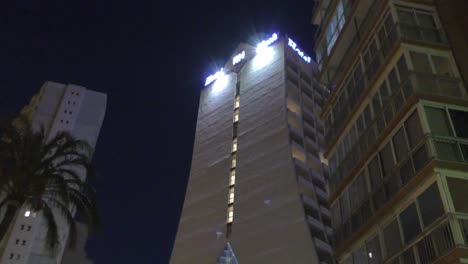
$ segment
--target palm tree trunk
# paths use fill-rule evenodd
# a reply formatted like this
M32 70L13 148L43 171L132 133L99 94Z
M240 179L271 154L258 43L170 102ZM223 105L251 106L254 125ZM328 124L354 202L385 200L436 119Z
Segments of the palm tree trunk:
M3 218L0 224L0 242L2 242L2 241L8 230L8 229L12 223L13 220L18 210L18 206L9 204L7 207L7 209Z

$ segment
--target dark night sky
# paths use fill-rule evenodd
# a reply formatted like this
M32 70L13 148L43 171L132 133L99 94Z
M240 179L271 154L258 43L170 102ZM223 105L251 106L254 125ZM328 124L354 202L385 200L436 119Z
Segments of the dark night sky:
M0 4L0 115L14 113L24 106L46 80L77 84L108 94L108 108L96 150L95 161L100 173L99 179L95 181L104 224L103 231L88 242L88 253L97 264L110 263L168 263L181 209L190 167L199 95L203 80L218 65L223 65L239 42L248 40L257 33L270 34L277 31L289 34L305 51L311 51L313 30L310 21L313 1L258 0L240 1L185 1L198 6L187 6L181 1L166 1L144 0L140 1L58 0L4 1Z

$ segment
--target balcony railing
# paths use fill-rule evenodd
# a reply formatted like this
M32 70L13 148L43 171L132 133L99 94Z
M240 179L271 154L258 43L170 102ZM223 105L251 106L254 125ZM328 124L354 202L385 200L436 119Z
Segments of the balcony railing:
M415 94L421 94L460 98L468 98L460 79L451 77L444 76L425 73L412 72L408 72L406 79L402 81L384 106L380 109L374 109L374 117L370 125L361 134L355 142L337 168L332 174L330 181L331 192L335 191L341 180L345 177L360 163L360 159L367 156L369 150L369 146L372 146L388 124L392 121L394 116L398 113L409 97Z
M427 28L399 23L395 23L389 34L388 34L384 40L380 39L380 48L370 60L364 73L359 80L355 80L356 86L352 90L353 95L348 95L349 97L344 104L340 104L339 106L341 110L334 113L334 121L329 128L326 135L326 141L330 143L334 142L341 129L345 124L346 120L349 120L349 115L353 113L353 109L361 101L356 100L366 88L367 86L371 84L373 79L380 68L384 67L383 63L389 55L389 51L400 41L415 41L439 44L446 44L446 39L442 30L437 28ZM344 74L344 70L355 68L350 66L347 62L344 62L339 64L342 69L337 71L337 73ZM338 79L336 74L332 79L334 84ZM344 81L342 85L346 84Z
M432 160L461 162L468 164L468 140L454 137L442 137L429 134L426 134L399 163L394 165L389 174L382 179L379 185L373 187L373 192L367 193L365 198L357 210L353 211L351 215L348 219L343 219L343 223L336 232L335 240L337 245L340 246L371 219L372 215L375 214L391 200L396 196L398 192L420 172ZM354 221L357 219L361 221ZM468 225L466 229L468 232Z
M406 263L410 264L415 263L432 263L438 259L447 255L450 254L450 251L456 248L468 248L468 216L457 214L448 214L422 233L419 239L407 246L405 248L402 252L388 259L385 263Z

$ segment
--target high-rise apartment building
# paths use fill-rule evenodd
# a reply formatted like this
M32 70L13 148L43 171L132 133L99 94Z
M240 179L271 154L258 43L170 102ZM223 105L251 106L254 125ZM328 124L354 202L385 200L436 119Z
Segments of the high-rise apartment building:
M327 206L326 173L319 154L323 144L323 130L319 116L323 102L328 95L327 90L313 81L314 64L293 40L274 34L256 46L241 43L222 70L207 78L206 85L201 92L192 163L184 204L170 263L319 263L329 258L331 251L330 240L332 236L330 212Z
M330 167L330 204L334 236L334 256L338 263L467 263L468 257L468 104L466 76L468 47L466 27L460 27L467 9L461 9L465 1L418 0L321 0L316 3L312 21L319 26L315 46L319 71L317 78L331 89L331 94L323 109L326 143L324 153Z
M42 126L50 138L60 131L69 131L76 139L86 140L91 146L95 147L105 114L107 98L105 94L89 90L83 87L71 84L67 85L53 82L46 82L41 88L39 93L32 98L30 104L23 109L22 113L32 120L33 125L38 128ZM53 253L47 250L45 241L46 229L45 224L39 212L35 213L31 212L26 208L22 208L7 234L1 243L1 258L0 263L9 264L54 264L61 263L63 253L68 240L68 227L65 223L64 219L56 218L59 227L60 245Z

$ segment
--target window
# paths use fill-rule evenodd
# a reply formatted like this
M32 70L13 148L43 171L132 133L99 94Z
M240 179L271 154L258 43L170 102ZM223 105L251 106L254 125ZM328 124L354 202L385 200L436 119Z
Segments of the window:
M427 189L418 197L418 202L420 210L422 221L423 219L424 228L428 226L432 223L438 218L444 214L444 210L437 184L438 183L434 183Z
M398 6L397 9L398 16L401 23L401 27L403 36L408 38L427 41L440 42L441 40L433 15L430 11L426 11L419 9L415 9Z
M332 222L331 224L333 229L338 230L341 224L341 223L340 204L338 200L331 208L331 217L332 215L331 222Z
M428 73L432 73L432 69L429 60L429 56L428 58L427 54L411 51L410 53L411 59L413 63L414 70L418 72Z
M23 246L26 245L26 240L23 240L22 243Z
M19 244L20 240L18 239L16 239L15 244Z
M369 164L368 166L369 170L369 176L371 185L371 189L374 191L381 185L382 181L381 170L380 172L379 158L377 154Z
M451 130L449 121L447 117L445 109L429 107L425 107L430 129L433 134L439 136L453 136Z
M231 164L231 168L235 168L236 166L236 161L237 155L235 152L232 156Z
M235 169L232 169L230 173L230 180L229 185L231 186L235 184L235 177L236 173Z
M233 221L233 205L229 205L228 208L227 222L230 223L234 222Z
M237 96L235 98L235 109L239 108L240 104L240 98L241 97Z
M387 257L391 257L401 249L401 240L399 228L397 219L394 219L393 221L384 228L383 233Z
M233 128L233 138L236 138L237 137L238 123L236 123L238 122L234 123Z
M456 136L462 138L467 138L468 140L468 112L450 109L449 112L455 131ZM465 160L468 160L468 157L465 157Z
M234 122L238 122L239 120L239 109L236 109L234 113Z
M348 196L348 191L344 192L340 199L341 212L342 216L342 221L344 222L349 219L350 215L349 201Z
M367 241L366 245L367 251L367 260L369 264L378 264L382 263L382 259L381 248L380 244L379 237L377 234L375 237L368 241ZM365 263L367 262L362 262Z
M468 198L468 180L464 179L455 178L449 177L447 177L447 182L450 192L454 208L456 212L468 213L468 202L467 204Z
M393 142L396 158L398 162L401 161L407 156L408 152L408 145L406 140L404 128L402 127L395 135L392 140Z
M29 224L27 227L27 231L31 231L31 227L32 228Z
M419 118L417 111L414 111L408 119L406 120L405 125L409 143L412 150L421 140L423 136L423 134Z
M394 165L394 160L390 142L385 145L385 146L380 152L380 156L382 164L382 170L384 177L384 178L390 175L391 175Z
M431 57L434 65L436 74L440 75L444 75L449 77L453 76L453 75L449 61L447 57L444 57L433 55Z
M403 232L403 235L405 243L409 243L412 240L421 232L421 228L417 212L416 205L413 203L403 211L400 215L400 219Z
M229 194L228 203L230 204L234 203L234 188L232 185L229 189Z
M335 44L335 43L345 23L344 10L343 2L344 1L340 0L334 13L329 25L328 26L326 30L327 55L328 55Z
M232 146L232 152L236 152L237 150L237 138L234 138Z
M20 230L24 230L25 226L23 225L21 225L20 228Z

